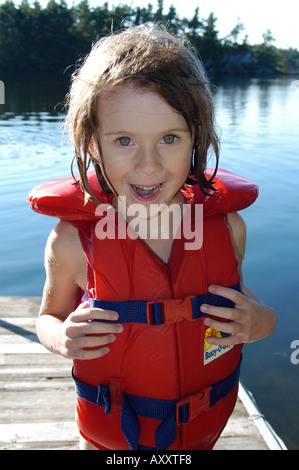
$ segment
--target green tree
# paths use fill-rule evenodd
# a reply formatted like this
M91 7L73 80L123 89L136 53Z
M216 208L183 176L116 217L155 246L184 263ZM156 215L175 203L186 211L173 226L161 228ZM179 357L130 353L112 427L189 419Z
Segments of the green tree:
M18 29L19 33L22 38L23 62L30 69L40 69L40 63L41 51L39 45L43 44L44 36L44 22L42 21L43 13L40 3L36 0L32 6L30 6L27 0L23 0L18 11Z
M267 47L271 47L272 46L275 39L270 29L267 29L265 33L263 33L262 38L263 36L264 43Z
M5 68L3 69L13 67L17 63L22 63L23 60L22 55L22 44L20 36L17 27L17 22L16 18L17 14L17 10L12 1L6 1L4 4L0 5L0 67Z
M39 16L39 23L38 25L39 31L42 31L42 48L40 45L36 47L36 51L39 51L36 59L38 68L44 70L53 71L61 69L62 71L71 62L75 60L75 54L76 56L74 37L71 31L73 23L73 13L71 9L68 9L66 2L62 0L58 3L54 0L49 0L46 8L42 10Z
M172 5L171 5L168 12L165 16L166 24L167 28L174 33L174 34L179 35L182 29L182 25L177 13L176 8Z
M73 13L73 21L71 30L72 34L75 39L75 44L76 50L82 51L82 53L86 53L90 47L91 42L97 37L97 16L90 8L88 0L83 0L77 5L73 5L72 9Z
M189 20L185 18L182 21L182 27L187 29L187 36L190 42L191 42L195 49L199 49L199 39L203 29L203 23L201 19L199 17L199 8L198 6L195 10L193 17Z
M157 22L163 22L164 20L163 12L164 6L164 1L162 0L158 0L157 3L158 3L156 12L154 14L154 21Z
M113 15L109 8L108 2L105 2L102 7L100 6L97 7L93 10L93 14L95 19L95 29L96 31L92 40L94 40L98 37L101 37L111 32L114 27L113 20Z
M260 44L253 47L253 62L260 70L264 69L270 71L275 72L277 67L278 59L277 51L273 44L275 40L273 36L271 31L268 29L263 35L264 42Z
M218 32L216 28L217 19L212 11L208 17L203 23L203 31L202 35L198 39L198 51L204 63L208 66L216 67L222 58L222 48L220 40L218 38Z
M298 73L299 67L299 53L298 49L290 48L286 50L282 49L278 49L277 52L277 68L280 73L289 74L293 74Z
M234 44L238 44L239 37L240 35L245 29L244 25L241 22L240 24L240 19L238 18L236 26L232 29L230 33L230 37L232 38Z
M154 15L153 10L153 5L151 4L147 4L149 5L145 8L137 7L135 12L135 16L133 24L137 26L141 24L147 24L152 22L153 20Z
M65 0L50 0L44 9L37 0L33 4L26 0L21 0L20 5L15 5L12 0L6 0L0 7L0 70L31 70L52 71L63 70L83 56L90 50L91 43L113 31L142 23L147 24L158 22L178 35L187 36L190 41L201 57L207 67L222 70L224 53L243 50L251 51L253 55L253 62L247 69L252 72L256 70L289 73L298 73L299 65L299 52L295 49L284 50L274 47L275 40L270 29L263 34L263 43L249 47L246 38L240 44L240 36L244 29L244 25L239 20L228 36L220 40L216 26L217 20L213 12L206 19L200 18L198 6L191 19L179 18L175 8L172 4L168 12L164 13L164 0L158 0L156 10L150 2L146 7L132 7L122 3L110 9L107 1L101 6L91 8L88 0L81 0L79 4L69 7ZM236 67L236 71L242 71L242 67Z

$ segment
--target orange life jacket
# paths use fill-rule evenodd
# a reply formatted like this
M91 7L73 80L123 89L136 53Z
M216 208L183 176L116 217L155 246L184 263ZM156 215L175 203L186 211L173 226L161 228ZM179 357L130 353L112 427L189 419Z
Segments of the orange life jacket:
M99 359L84 361L75 359L73 371L77 394L77 424L82 435L99 448L115 450L126 449L212 449L236 404L242 345L223 347L210 345L206 340L210 335L223 336L223 333L207 328L203 323L205 315L199 309L202 302L233 307L229 300L208 293L208 285L215 284L240 290L238 264L225 214L246 208L254 202L258 194L257 186L247 179L218 169L214 193L210 196L203 195L198 186L185 186L182 190L185 200L194 209L198 203L203 205L203 245L195 250L186 250L184 234L174 240L168 263L163 262L141 239L128 237L98 239L97 224L104 216L95 215L98 207L92 200L87 202L81 187L71 178L44 183L30 193L28 201L34 211L69 221L78 229L82 245L88 261L88 279L87 290L92 306L118 311L124 330L110 346L110 353ZM95 174L90 174L90 185L97 198L105 204L112 202L99 187ZM195 210L191 215L193 229ZM115 217L116 229L119 221Z

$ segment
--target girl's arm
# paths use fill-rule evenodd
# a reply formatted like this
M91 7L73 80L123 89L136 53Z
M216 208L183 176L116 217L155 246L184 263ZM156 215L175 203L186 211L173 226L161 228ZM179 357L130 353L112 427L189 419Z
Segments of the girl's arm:
M99 309L90 309L87 301L76 307L76 302L79 291L86 289L86 259L82 249L77 230L67 222L60 222L49 236L45 252L45 258L46 278L39 318L37 322L37 334L42 344L51 351L71 359L92 359L103 356L110 351L107 345L116 339L115 334L120 333L123 329L122 325L113 323L92 322L93 319L115 321L119 315L115 312Z
M228 298L235 303L235 308L216 307L204 304L200 309L205 313L219 317L219 321L207 317L204 321L205 325L230 334L228 337L219 339L212 337L208 339L208 343L220 345L232 345L252 342L268 336L274 331L277 322L275 310L261 302L248 288L242 285L242 293L238 292L233 289L227 288L220 286L209 286L209 292ZM242 282L242 275L241 268L245 252L246 240L246 226L241 216L237 213L232 213L228 215L228 223L230 228L232 241L238 260L238 268ZM229 320L229 323L221 322L221 318Z

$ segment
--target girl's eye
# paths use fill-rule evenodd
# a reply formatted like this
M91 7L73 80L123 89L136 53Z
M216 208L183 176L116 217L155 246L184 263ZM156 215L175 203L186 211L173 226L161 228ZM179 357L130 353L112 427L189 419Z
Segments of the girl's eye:
M165 144L171 144L175 142L176 138L174 135L168 135L166 136L162 138L164 139L162 139Z
M122 137L118 139L117 142L122 146L126 146L130 145L131 141L132 140L128 137Z

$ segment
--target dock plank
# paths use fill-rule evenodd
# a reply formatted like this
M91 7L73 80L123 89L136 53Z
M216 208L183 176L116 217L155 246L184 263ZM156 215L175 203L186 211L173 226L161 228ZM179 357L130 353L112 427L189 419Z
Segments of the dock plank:
M0 297L0 449L13 450L78 450L78 433L75 421L75 393L71 374L72 362L61 357L50 353L40 344L35 333L35 326L41 298L9 297ZM234 411L214 449L219 450L270 450L239 397Z

